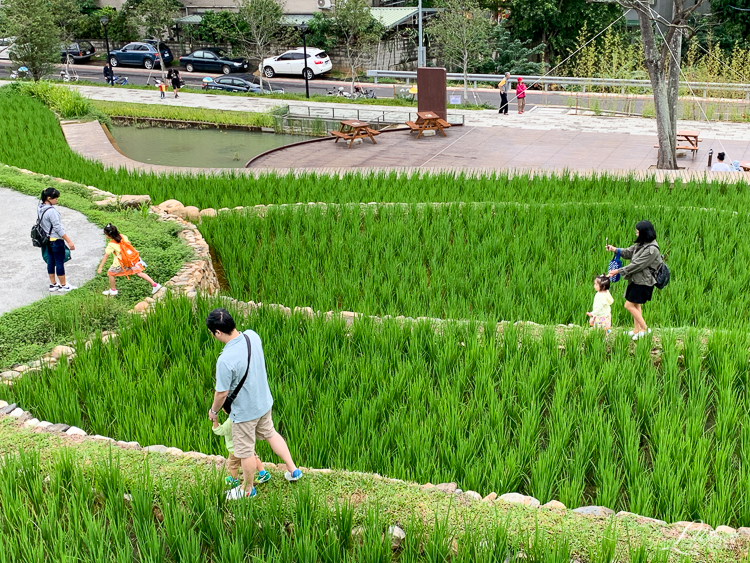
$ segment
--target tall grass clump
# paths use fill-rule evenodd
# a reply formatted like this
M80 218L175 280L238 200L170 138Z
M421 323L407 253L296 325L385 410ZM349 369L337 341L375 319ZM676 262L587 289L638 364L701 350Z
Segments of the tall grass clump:
M411 175L391 173L349 173L342 176L312 173L298 174L262 174L256 178L246 176L240 172L228 172L211 176L180 174L158 176L154 174L135 171L105 169L101 163L90 161L74 153L67 145L55 115L39 101L8 88L1 88L0 93L0 137L13 139L13 143L0 143L0 162L96 187L118 194L149 194L156 203L175 198L186 204L206 208L317 201L330 202L448 202L452 201L545 202L549 203L578 202L690 205L745 211L750 210L750 191L745 183L720 184L700 182L676 184L674 188L658 186L655 182L605 176L565 179L540 175L511 177L502 173L479 176L449 173L416 173Z
M232 296L242 299L327 310L348 310L377 315L516 321L523 320L546 324L586 324L585 313L593 300L592 278L605 272L612 254L604 250L605 238L625 248L635 240L634 224L646 217L656 225L661 252L666 255L675 281L645 307L650 326L736 327L748 325L744 311L750 308L750 298L743 288L750 287L750 273L743 265L750 259L749 230L743 215L676 207L634 207L630 204L590 205L449 204L437 206L339 206L327 208L275 208L262 216L252 213L224 213L199 225L221 264ZM628 325L632 318L622 309L625 281L612 285L614 325Z
M608 344L594 331L574 331L560 339L551 328L536 337L509 326L498 336L488 327L446 324L438 334L427 323L402 326L395 322L357 321L349 328L343 323L286 316L264 309L247 317L234 310L240 328L254 328L262 337L274 402L274 419L300 465L368 471L419 482L457 482L463 490L529 493L544 503L556 497L570 507L595 504L669 520L701 520L713 525L750 525L749 417L748 412L748 334L716 331L704 342L690 331L680 340L666 336L656 357L649 342L634 344L623 337ZM1 387L0 398L20 404L41 419L77 425L90 433L217 454L223 453L223 443L212 434L205 412L213 397L214 365L222 346L205 331L204 317L218 302L168 300L146 318L132 318L113 345L96 342L87 350L81 341L75 361ZM262 459L275 459L263 443L259 450Z
M432 563L443 561L497 563L508 561L527 561L539 563L567 563L573 556L596 563L614 560L615 550L605 560L598 545L606 543L610 535L625 542L623 531L594 532L582 542L582 534L572 530L551 535L537 522L531 530L522 527L520 522L472 521L459 527L441 517L432 527L422 525L421 516L413 515L407 523L388 521L394 516L382 511L370 500L357 507L329 499L323 491L305 483L292 489L286 484L269 483L252 502L226 502L222 489L222 481L216 473L198 473L186 483L170 483L168 478L154 479L147 466L135 471L122 471L119 458L85 464L75 458L73 452L63 450L47 461L34 450L0 458L0 561L39 563L46 561L200 563L234 563L246 561L274 563L389 563L393 562ZM398 523L407 528L407 538L400 549L392 550L389 526ZM657 546L647 549L643 544L643 559L629 559L635 563L658 553ZM617 551L617 556L628 557L624 544Z

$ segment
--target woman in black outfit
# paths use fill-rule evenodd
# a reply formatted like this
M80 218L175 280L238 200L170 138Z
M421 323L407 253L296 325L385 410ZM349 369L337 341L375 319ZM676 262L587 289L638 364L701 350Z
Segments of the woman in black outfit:
M175 70L174 70L172 75L171 82L173 89L175 98L178 98L178 92L180 88L180 76L179 71Z
M662 263L662 258L656 238L655 228L651 222L643 220L636 224L636 239L634 244L627 248L620 249L620 254L623 259L630 260L630 264L621 268L609 271L607 277L612 277L619 274L628 282L625 294L625 309L632 315L634 322L634 330L627 333L636 341L651 332L642 316L642 305L650 301L656 281L655 275ZM618 248L607 244L606 249L612 252L617 252Z

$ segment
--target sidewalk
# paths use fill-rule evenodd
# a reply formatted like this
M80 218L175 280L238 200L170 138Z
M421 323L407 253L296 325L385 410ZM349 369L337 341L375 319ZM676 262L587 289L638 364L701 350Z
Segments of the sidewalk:
M656 136L656 120L637 117L621 117L586 115L569 115L575 111L568 108L538 106L522 115L511 113L507 116L501 116L494 110L449 110L450 114L463 115L467 127L496 127L510 129L573 131L608 134L613 133ZM384 111L395 114L406 114L417 110L398 106L376 106L361 104L326 103L204 94L181 93L179 98L168 97L160 101L158 91L121 89L115 87L71 86L91 99L121 102L170 105L221 110L267 112L276 107L286 105L315 108L332 107L338 110L367 111L380 114ZM750 142L750 123L706 122L679 120L678 129L701 131L701 138L729 140ZM707 153L707 149L700 152L698 158ZM734 159L742 158L730 154Z

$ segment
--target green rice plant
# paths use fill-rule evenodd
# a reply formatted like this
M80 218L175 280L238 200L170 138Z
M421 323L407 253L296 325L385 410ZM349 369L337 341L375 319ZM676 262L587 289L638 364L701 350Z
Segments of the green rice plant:
M649 347L614 339L606 349L600 336L581 330L560 340L549 330L536 339L513 326L494 337L475 326L446 323L439 333L423 322L403 327L391 320L376 325L366 318L348 327L344 323L298 317L263 309L247 317L234 309L239 327L252 327L263 339L277 427L305 467L329 467L368 471L421 482L456 482L465 490L532 493L542 500L557 498L570 507L594 503L673 521L694 518L731 525L749 525L750 512L744 499L748 489L747 372L747 334L719 331L703 342L696 332L685 333L680 343L664 339L680 353L664 350L656 363ZM203 328L204 317L218 302L169 299L146 318L131 317L114 343L81 347L75 360L0 388L0 398L21 404L39 418L75 424L91 433L223 455L223 443L212 434L204 413L213 393L214 364L221 347ZM214 513L221 482L201 482L201 495L187 496L191 525L203 548L230 552L237 548L221 541L226 528ZM328 553L337 545L339 555L351 549L352 508L342 505L331 512L332 537L315 535L316 550ZM283 522L270 514L260 515L263 530L240 529L247 542L259 542L267 557L281 557L285 532ZM97 471L90 481L101 490L105 512L121 518L123 484L114 461ZM156 490L147 478L125 512L137 521L151 522L153 503L174 493ZM61 491L87 489L74 479L71 462L61 459L51 482ZM296 520L305 520L322 509L302 490L298 499ZM155 557L157 542L146 528L135 535ZM26 474L1 470L0 477L19 484ZM26 489L38 492L38 472L31 471ZM263 442L258 449L262 459L274 459ZM734 433L726 429L725 416L734 420ZM23 515L13 508L8 516L17 522Z
M750 307L750 295L741 289L750 283L750 272L738 266L750 258L747 222L741 215L691 209L622 205L505 205L488 203L471 205L452 204L434 207L344 206L333 209L277 208L265 214L223 214L203 221L200 228L222 266L231 296L246 300L312 308L316 310L348 310L377 315L498 320L528 320L544 324L584 324L593 296L591 278L604 272L612 255L604 250L604 234L624 247L634 241L633 226L645 216L656 224L661 252L665 254L674 276L672 284L645 307L647 321L653 326L734 327L748 323L743 311ZM628 325L632 319L621 307L625 281L611 288L617 304L613 307L613 325Z

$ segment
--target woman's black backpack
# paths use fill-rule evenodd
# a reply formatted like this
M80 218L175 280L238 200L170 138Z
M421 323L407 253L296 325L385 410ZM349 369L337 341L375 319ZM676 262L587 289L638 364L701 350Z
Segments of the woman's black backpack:
M669 284L671 277L671 273L664 259L664 255L660 255L661 263L656 269L650 269L651 272L655 280L655 286L660 290L665 288ZM655 246L654 244L649 246Z
M52 208L50 207L44 210L38 218L37 222L31 229L31 238L33 246L40 248L47 246L49 243L49 237L52 230L52 226L49 233L45 233L41 226L41 222L46 212Z

